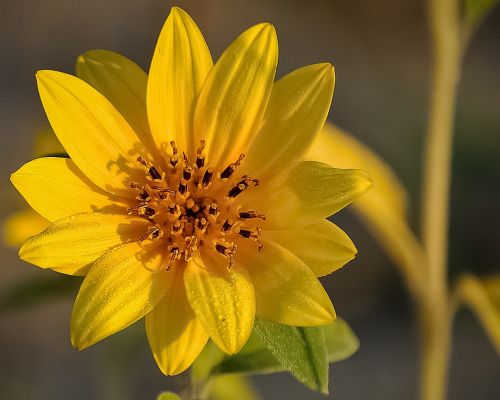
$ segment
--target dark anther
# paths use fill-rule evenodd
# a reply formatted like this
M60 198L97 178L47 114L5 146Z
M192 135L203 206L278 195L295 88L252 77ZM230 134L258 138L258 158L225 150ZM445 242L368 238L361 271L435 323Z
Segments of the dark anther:
M153 179L161 180L161 175L158 171L154 166L151 166L149 169L149 173Z
M221 254L226 255L226 251L227 249L224 245L217 243L215 246L216 250L221 253Z
M239 183L238 185L234 187L228 192L228 196L232 198L233 198L239 195L248 185L242 184L244 183Z
M202 230L206 227L207 223L207 221L204 217L197 219L197 227L201 230Z
M205 140L201 140L200 145L201 146L197 149L197 153L196 164L197 168L199 169L203 167L205 163L205 156L203 153L204 147L205 149L206 144Z
M185 166L183 172L183 177L184 179L189 181L191 179L192 173L192 168L188 166Z
M218 204L216 203L211 203L209 207L209 213L212 215L216 215L216 214L218 210Z
M227 232L232 228L233 222L231 219L227 219L223 224L222 226L222 230L223 232Z
M178 150L176 146L175 141L171 141L170 144L172 148L173 152L173 155L171 156L169 161L171 166L174 168L175 168L178 162Z
M203 155L197 155L196 164L197 168L199 169L203 167L205 163L205 156Z
M181 195L185 194L187 190L188 187L187 182L185 179L181 179L180 181L178 190Z
M149 201L151 199L149 193L145 190L143 190L139 195L140 199L141 199L145 201Z
M207 187L211 182L214 174L214 172L212 168L208 168L205 172L203 176L202 183L203 187Z
M236 162L234 163L229 164L223 171L221 174L221 178L224 179L226 179L232 176L232 175L240 164L243 159L245 156L245 154L241 154Z
M266 216L262 214L257 214L255 211L251 210L250 211L240 212L239 215L240 218L243 219L259 218L263 220L266 220Z
M239 232L240 235L245 238L249 238L251 237L253 232L249 230L245 229L241 229Z
M154 209L150 207L144 207L144 215L149 216L147 217L151 217L155 215L155 209Z
M167 208L168 208L168 210L171 214L175 214L177 210L177 206L173 202L169 204Z

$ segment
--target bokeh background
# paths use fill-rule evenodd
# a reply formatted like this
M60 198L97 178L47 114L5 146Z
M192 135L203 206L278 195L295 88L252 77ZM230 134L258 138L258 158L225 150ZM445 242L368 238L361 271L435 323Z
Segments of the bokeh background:
M277 27L280 47L279 77L299 66L328 60L336 66L337 81L330 119L376 150L394 169L410 193L410 215L413 225L418 227L418 216L423 139L430 73L429 36L426 26L424 0L253 0L198 0L173 2L162 0L43 0L0 0L0 220L25 205L8 181L10 173L33 155L33 133L47 124L35 88L34 71L46 68L72 72L77 54L93 48L113 49L130 57L147 70L158 34L172 4L185 8L201 27L215 58L242 31L254 23L269 21ZM151 399L164 388L172 387L172 380L162 376L151 357L141 323L79 354L69 343L69 324L72 302L78 286L67 285L63 294L27 307L8 307L0 311L0 399ZM343 269L323 280L341 316L349 322L359 337L362 346L352 358L332 366L330 387L334 399L416 399L418 363L417 342L412 309L396 270L366 229L346 210L333 219L349 233L358 247L359 257ZM450 276L467 269L483 275L500 269L498 250L500 227L500 13L497 8L485 21L467 51L459 93L452 182ZM450 382L450 399L499 399L500 387L500 362L472 314L463 310L456 319ZM0 247L0 295L31 279L41 279L55 273L39 270L18 260L15 249ZM252 378L264 399L321 399L285 373Z

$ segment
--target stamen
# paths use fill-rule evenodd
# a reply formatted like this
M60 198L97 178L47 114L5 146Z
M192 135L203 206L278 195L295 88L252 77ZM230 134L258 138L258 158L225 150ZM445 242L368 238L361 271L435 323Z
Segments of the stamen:
M188 188L188 182L184 179L182 178L180 181L179 185L178 190L181 195L184 195L186 192Z
M216 251L217 251L228 258L229 259L229 263L228 268L230 269L233 267L234 263L233 256L237 249L237 248L236 244L232 243L227 243L223 242L225 243L216 243L215 246Z
M179 253L180 253L180 249L177 247L172 247L170 250L170 256L168 265L166 270L169 271L170 271L174 264L176 259L178 259Z
M209 210L209 214L213 215L217 215L218 213L218 204L214 202L210 204L209 207L208 212Z
M170 158L169 161L170 165L175 169L176 166L178 162L178 149L176 146L176 145L175 141L171 141L170 144L172 148L173 154Z
M239 183L228 192L228 196L232 198L236 197L252 183L256 186L258 185L259 181L258 179L253 179L247 175L244 175Z
M238 233L241 237L248 238L258 243L259 251L263 248L263 244L260 240L261 230L257 227L255 231L247 229L240 229Z
M171 234L175 236L177 236L180 234L181 234L182 229L182 225L181 221L177 220L176 220L172 226L171 230Z
M246 219L259 218L263 220L266 220L266 216L263 214L258 214L254 211L252 210L248 210L250 211L240 212L239 213L239 217L242 219Z
M157 226L153 226L155 227L150 227L148 228L148 232L144 235L140 237L140 240L143 241L147 239L149 239L153 240L158 238L161 236L162 232Z
M243 183L239 183L238 185L234 187L228 192L228 196L232 198L234 198L238 196L241 192L249 186Z
M205 172L202 181L202 186L205 188L209 186L212 181L214 173L214 171L212 168L208 168Z
M227 166L221 174L221 179L226 179L232 176L232 175L240 164L246 155L247 154L242 153L238 158L235 163L232 163Z
M200 145L197 151L196 165L198 169L200 169L204 166L205 162L205 156L203 153L204 147L205 149L206 144L205 140L201 140Z
M233 221L231 219L227 219L223 224L221 229L223 232L227 232L231 229L233 225Z
M154 208L149 207L146 205L141 205L135 208L128 208L127 210L129 215L133 215L131 214L136 213L139 215L147 216L150 219L155 215L156 211Z
M153 185L151 188L151 189L156 191L158 195L159 198L163 200L167 198L169 193L175 195L176 193L176 191L172 189L166 188L162 188L161 186Z
M184 257L185 261L189 261L193 254L197 249L197 243L198 239L194 236L191 236L186 238L186 248L185 255Z
M185 166L183 170L183 178L188 181L191 179L192 175L192 168L188 166Z
M162 176L161 175L158 171L150 162L146 161L143 157L139 156L136 160L147 168L149 173L152 178L156 180L160 180Z

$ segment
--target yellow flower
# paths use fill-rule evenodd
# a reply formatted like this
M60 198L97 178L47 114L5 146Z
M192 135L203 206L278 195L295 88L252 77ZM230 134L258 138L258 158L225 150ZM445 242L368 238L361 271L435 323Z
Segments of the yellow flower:
M40 158L26 164L12 175L11 180L33 209L53 223L48 229L24 243L19 257L38 266L73 275L86 275L74 306L71 323L71 341L76 348L83 349L145 317L148 338L157 363L165 374L178 374L190 366L210 337L228 355L239 351L249 337L255 316L294 326L316 326L330 323L335 317L333 306L316 276L327 275L354 257L356 250L345 233L325 219L348 204L372 185L364 173L357 170L340 170L318 162L300 160L325 121L333 95L334 73L331 64L317 64L301 68L274 82L278 51L275 29L269 24L258 24L240 35L213 66L211 55L199 29L183 10L173 8L160 34L148 76L132 61L111 51L92 51L78 57L76 77L56 71L40 71L36 74L40 96L51 125L70 158Z

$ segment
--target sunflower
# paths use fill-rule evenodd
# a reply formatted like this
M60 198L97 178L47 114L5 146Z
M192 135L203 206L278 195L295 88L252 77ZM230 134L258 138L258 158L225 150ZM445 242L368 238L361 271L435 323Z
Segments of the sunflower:
M85 276L72 311L71 342L81 350L144 318L151 350L163 374L175 375L190 367L210 337L226 354L238 353L251 333L255 316L293 326L317 326L331 323L336 318L333 305L317 278L341 267L356 255L355 247L344 232L325 219L354 200L372 185L363 171L335 169L323 163L301 160L326 119L334 90L334 69L327 63L305 66L274 82L279 50L274 26L264 23L246 30L224 52L214 65L203 35L191 18L182 10L174 6L161 32L148 74L124 56L98 49L79 56L76 76L49 70L36 72L39 95L50 123L69 158L46 157L30 161L13 174L10 180L34 210L52 223L47 229L26 241L18 254L25 261L66 274Z

